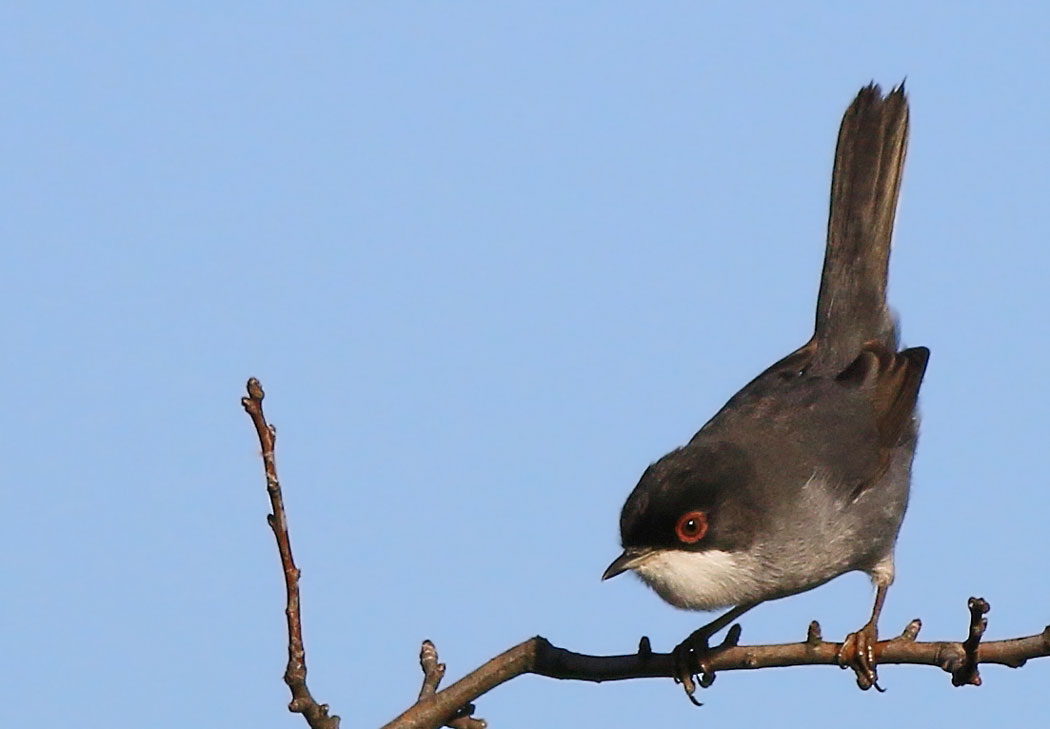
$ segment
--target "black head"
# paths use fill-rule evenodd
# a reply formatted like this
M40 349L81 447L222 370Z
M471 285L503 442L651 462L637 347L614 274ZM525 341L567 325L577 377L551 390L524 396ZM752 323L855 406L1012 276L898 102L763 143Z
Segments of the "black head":
M753 541L761 520L761 512L753 496L754 468L741 449L729 443L715 442L701 445L696 443L673 451L648 467L623 507L620 522L622 544L626 551L647 548L692 550L719 549L729 551L746 549Z

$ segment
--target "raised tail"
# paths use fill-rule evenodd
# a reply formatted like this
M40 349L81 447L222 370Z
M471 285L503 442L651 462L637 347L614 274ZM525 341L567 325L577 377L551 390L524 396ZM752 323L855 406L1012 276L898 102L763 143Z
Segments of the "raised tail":
M896 349L895 325L886 303L886 289L891 240L908 137L908 107L902 84L884 98L878 85L872 84L861 90L844 115L839 133L833 172L826 252L816 314L814 368L826 371L841 371L855 359L866 342L876 340Z

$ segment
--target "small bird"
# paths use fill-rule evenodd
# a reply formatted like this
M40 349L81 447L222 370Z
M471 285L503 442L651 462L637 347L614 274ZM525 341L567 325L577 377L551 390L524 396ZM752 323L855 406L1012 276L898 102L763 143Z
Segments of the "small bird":
M894 574L894 548L908 502L912 463L918 436L916 402L930 352L925 346L899 350L896 321L886 305L887 266L908 134L908 107L902 84L885 97L874 82L860 91L842 119L834 162L825 260L817 303L815 331L809 342L769 367L737 393L689 441L649 466L623 506L620 523L623 552L605 571L603 580L631 570L671 605L690 610L732 609L692 634L675 649L676 673L692 700L692 675L709 673L703 658L713 655L707 639L757 604L807 591L851 570L867 572L877 590L870 620L843 643L839 664L854 668L860 688L878 687L875 667L878 618Z

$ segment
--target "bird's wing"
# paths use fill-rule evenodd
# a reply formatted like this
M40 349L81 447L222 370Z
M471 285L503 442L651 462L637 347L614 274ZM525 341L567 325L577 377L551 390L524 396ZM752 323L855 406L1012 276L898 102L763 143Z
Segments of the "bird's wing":
M928 363L929 351L926 347L917 347L895 352L876 340L866 343L855 361L835 378L841 386L858 389L871 404L879 437L879 450L892 451L914 428L914 416L919 389Z

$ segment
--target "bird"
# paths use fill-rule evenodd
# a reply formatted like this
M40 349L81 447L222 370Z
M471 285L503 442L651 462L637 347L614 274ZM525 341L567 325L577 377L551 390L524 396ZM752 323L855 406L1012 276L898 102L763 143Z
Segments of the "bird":
M743 386L684 446L672 450L647 468L625 502L620 517L621 554L605 569L603 580L631 571L667 602L679 608L703 611L730 609L686 638L674 651L676 677L694 702L692 675L706 676L710 637L758 604L808 591L852 570L868 573L876 589L870 620L845 639L837 657L841 666L853 668L860 688L879 687L876 666L877 623L894 573L894 549L909 500L912 465L919 433L917 401L930 353L926 347L900 348L897 317L887 306L886 291L891 242L908 138L909 112L903 82L885 95L874 81L860 90L842 117L834 158L825 254L812 338Z

